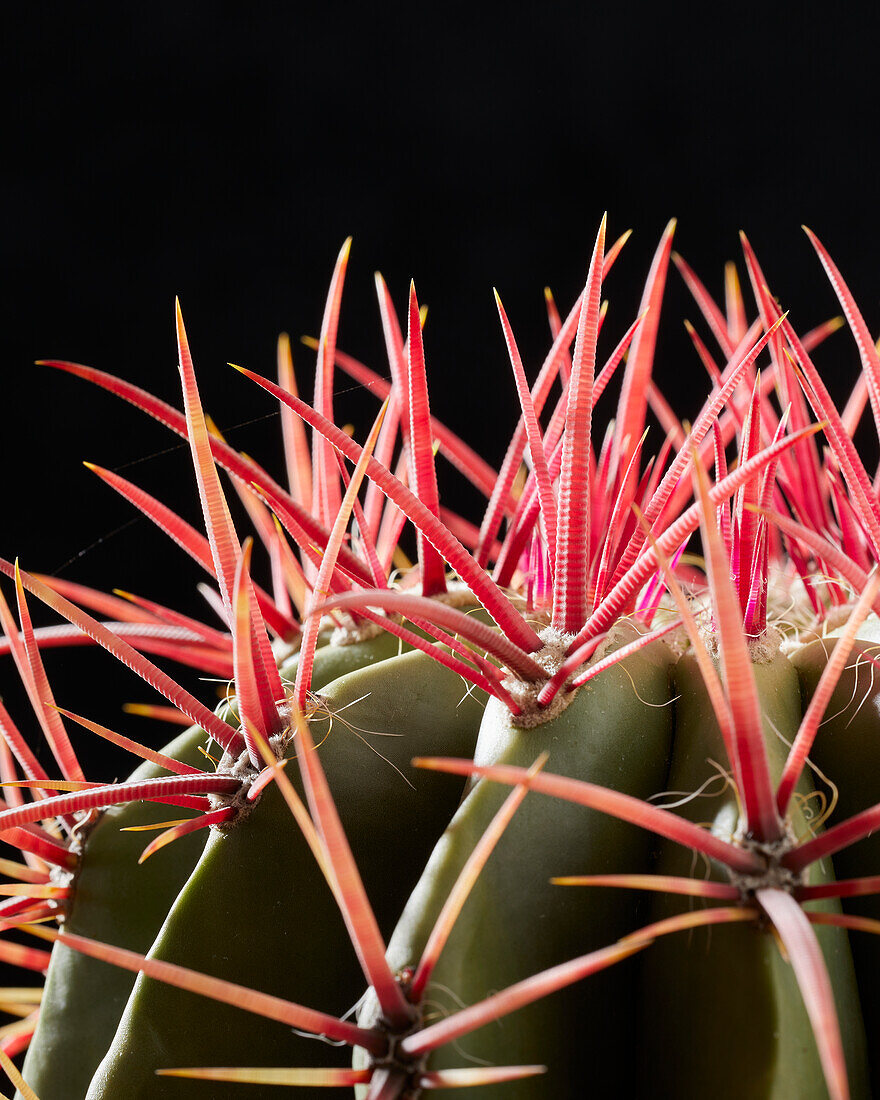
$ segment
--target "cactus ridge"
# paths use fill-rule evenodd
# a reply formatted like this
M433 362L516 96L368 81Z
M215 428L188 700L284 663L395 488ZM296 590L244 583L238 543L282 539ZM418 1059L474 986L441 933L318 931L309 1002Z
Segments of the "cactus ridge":
M217 1098L287 1086L400 1100L437 1088L482 1086L484 1096L581 1095L585 1054L599 1092L651 1090L653 1060L668 1053L677 1095L697 1095L710 1075L738 1096L868 1096L862 1019L875 1028L879 881L867 852L880 817L880 792L865 776L876 719L873 684L858 677L876 661L880 498L851 438L868 405L880 433L880 361L855 300L823 244L807 230L856 341L863 373L842 413L835 406L810 355L839 325L835 319L800 337L771 294L750 243L742 245L759 316L750 325L735 267L726 268L723 309L673 247L670 221L655 252L637 315L599 371L597 346L607 318L601 290L628 235L606 250L602 218L584 290L564 320L546 295L552 345L531 388L500 296L495 299L522 413L498 473L430 414L422 310L411 284L405 338L383 279L376 282L391 383L335 346L351 241L339 253L321 326L312 405L298 396L287 337L278 342L278 383L237 367L279 402L288 488L233 449L203 412L180 306L175 314L184 412L115 377L72 363L49 364L111 390L189 441L206 535L116 473L90 468L158 525L210 574L205 593L224 630L137 596L111 595L0 563L15 588L17 616L0 595L4 638L61 777L53 779L0 703L0 831L22 853L0 907L0 956L39 973L47 953L22 941L24 934L54 942L43 1008L0 1033L4 1057L31 1045L18 1095L188 1097L207 1079ZM186 733L160 753L56 706L41 655L45 647L98 643L164 695ZM721 352L718 363L692 325L689 331L712 388L690 428L681 424L651 377L669 259L680 272ZM64 722L81 723L146 761L126 782L90 783L79 764ZM386 402L363 447L333 423L334 370L338 364ZM694 957L684 938L712 928L716 967L693 975L685 1014L706 1038L690 1051L677 1002L663 1010L671 973L686 973ZM440 501L434 444L488 499L480 526L452 513ZM234 684L216 712L178 685L150 656L186 663ZM625 356L616 417L597 444L595 407ZM217 468L228 473L258 537L238 540ZM612 1024L611 1003L651 1035L640 1058ZM726 1034L705 1008L749 979ZM406 522L415 526L418 563L400 579L395 572ZM67 980L83 1003L102 998L102 1021L64 1011ZM27 592L63 616L67 627L34 627ZM668 434L659 456L645 459L645 425L650 411ZM812 767L840 789L812 818ZM315 1048L289 1029L332 1039L324 1069L304 1068ZM667 785L705 794L666 810L650 800ZM158 884L146 908L137 898L138 853ZM720 795L705 787L709 753L727 777ZM268 589L250 577L257 546L269 561ZM106 962L114 963L113 996L100 993ZM82 1054L72 1086L66 1051ZM687 551L699 531L703 557Z

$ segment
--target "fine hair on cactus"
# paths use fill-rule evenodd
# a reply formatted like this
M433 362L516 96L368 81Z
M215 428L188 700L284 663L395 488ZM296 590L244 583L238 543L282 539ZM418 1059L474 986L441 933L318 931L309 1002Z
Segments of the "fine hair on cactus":
M800 332L770 288L748 239L741 240L751 306L734 263L725 267L723 308L673 246L674 220L663 230L634 317L618 317L604 292L629 233L607 241L602 217L581 293L564 317L548 293L549 348L536 372L526 366L498 291L494 302L521 412L498 470L430 411L430 331L413 283L401 313L381 275L374 280L388 369L375 370L336 345L351 241L337 255L318 338L311 404L300 396L289 338L280 337L275 378L236 365L232 382L275 404L286 466L277 477L231 445L204 411L180 304L175 313L182 410L103 370L54 359L43 364L109 391L179 435L190 450L205 533L118 471L86 465L205 570L206 620L117 588L105 591L0 558L0 661L20 679L32 713L12 716L0 702L1 961L21 975L4 990L0 1061L22 1100L170 1100L301 1095L410 1100L435 1090L465 1088L485 1097L652 1096L839 1100L880 1095L880 761L876 648L880 640L880 473L868 469L853 440L868 411L880 436L880 358L856 302L820 239L806 231L844 314ZM65 708L46 669L49 650L83 645L105 650L163 698L129 708L124 733ZM700 315L687 329L707 378L702 406L685 422L664 395L664 364L655 362L665 285L678 270ZM862 368L839 410L811 354L846 323ZM131 754L128 778L98 781L80 762L72 735L78 728ZM334 396L342 372L379 407L363 444L335 420ZM443 496L444 461L485 498L482 516L462 516ZM137 737L133 724L144 717L176 726L176 737ZM171 661L205 677L200 697L163 668ZM38 604L57 618L38 626Z

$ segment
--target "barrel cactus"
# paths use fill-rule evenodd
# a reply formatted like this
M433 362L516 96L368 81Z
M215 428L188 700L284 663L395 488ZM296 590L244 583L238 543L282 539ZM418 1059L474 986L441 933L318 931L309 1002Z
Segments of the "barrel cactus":
M880 879L875 831L880 818L875 661L880 603L880 497L852 441L869 401L880 428L880 360L850 291L821 242L809 234L856 339L863 372L840 413L809 354L840 325L836 319L800 336L773 296L748 240L742 246L758 316L750 323L734 265L727 267L723 310L672 246L674 223L667 225L651 265L638 314L602 362L603 285L627 237L607 247L602 219L583 292L563 320L548 295L552 347L530 384L501 298L495 299L522 413L499 471L430 414L420 302L411 286L405 336L384 281L376 279L390 381L335 346L349 242L335 266L320 336L312 404L299 398L287 338L279 342L278 382L238 367L279 404L288 487L229 445L204 415L180 308L176 318L183 412L120 379L74 363L49 364L116 393L187 439L192 453L206 536L120 474L90 466L206 569L216 627L142 597L101 592L0 562L15 602L0 594L4 640L61 777L54 778L1 704L2 838L18 852L3 862L1 961L46 976L43 990L9 989L0 1055L22 1100L271 1096L280 1088L393 1100L446 1088L478 1088L481 1096L868 1097L878 1087ZM187 727L159 750L58 706L40 655L47 646L96 642L166 697L144 711ZM684 426L662 395L654 358L665 281L674 259L722 356L688 326L711 385L699 414ZM141 761L126 781L90 782L71 747L70 722L124 747ZM384 401L363 446L334 423L334 373L340 368ZM441 504L435 458L449 458L488 500L479 527ZM152 661L177 660L230 683L213 710ZM242 543L232 521L219 472L225 470L255 529ZM594 408L619 374L618 411L603 434L594 429ZM55 610L68 625L34 627L33 597ZM646 458L649 410L666 433L655 457ZM269 588L251 578L256 547L268 556ZM407 524L415 530L415 564L404 555Z

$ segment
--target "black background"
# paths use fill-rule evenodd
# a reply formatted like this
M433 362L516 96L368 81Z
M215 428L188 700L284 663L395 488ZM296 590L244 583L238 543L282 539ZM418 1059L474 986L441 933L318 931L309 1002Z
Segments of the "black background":
M799 226L806 221L833 251L876 332L878 312L875 39L864 21L868 5L542 5L164 4L142 5L22 5L4 10L2 207L6 288L2 297L2 556L20 555L24 566L110 588L117 585L201 614L197 568L79 464L84 458L120 471L200 523L188 450L140 413L72 378L32 365L38 357L70 358L116 373L179 405L172 307L180 294L206 406L234 444L279 470L279 426L268 399L227 368L228 360L271 374L277 333L316 333L335 254L348 233L354 236L339 347L385 369L371 272L381 268L402 311L410 276L431 312L425 334L433 409L497 464L516 415L514 393L491 293L498 286L533 378L548 343L542 288L550 283L564 311L582 286L599 219L607 208L611 238L632 226L634 233L609 283L608 351L634 316L650 257L667 218L679 216L676 245L720 297L723 262L737 256L737 230L746 228L774 288L802 331L837 311L835 299ZM47 657L59 703L147 737L144 722L119 718L121 700L151 698L151 692L107 657L79 652ZM696 412L706 384L680 324L697 313L673 271L661 330L657 377L683 417ZM839 395L853 378L858 359L847 334L837 334L819 357ZM376 403L345 392L338 410L363 435ZM28 732L34 730L9 665L0 671L3 693ZM453 475L442 474L445 498L475 517L476 502ZM295 343L296 362L307 394L313 354ZM113 774L128 764L103 751L94 771Z

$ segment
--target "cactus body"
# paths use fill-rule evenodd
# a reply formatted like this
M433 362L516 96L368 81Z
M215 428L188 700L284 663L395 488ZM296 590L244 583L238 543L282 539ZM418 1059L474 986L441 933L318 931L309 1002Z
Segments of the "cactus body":
M194 868L205 842L205 833L190 834L138 867L137 860L150 834L123 832L129 826L162 822L181 813L160 804L137 802L104 810L85 838L81 866L76 875L76 892L65 925L72 932L107 940L139 952L147 951L154 939L174 899ZM110 1044L135 980L131 973L104 965L58 944L54 947L37 1030L25 1061L25 1079L43 1100L66 1100L84 1095L92 1076ZM168 744L164 752L196 767L204 762L198 747L205 745L205 732L194 726ZM167 773L147 762L134 771L132 778L145 778Z
M878 624L875 619L865 623L847 662L847 666L836 686L811 755L814 762L836 789L838 801L829 825L865 810L880 802L880 689L877 685L877 673L869 658L876 655ZM875 1088L880 1080L880 998L876 977L880 970L880 941L875 935L853 934L851 940L867 1034L872 1078ZM833 856L837 878L845 879L880 873L880 834L875 833ZM816 640L794 654L793 662L799 673L806 701L812 697L837 632L833 630L826 641ZM880 921L880 901L876 895L843 899L844 912Z
M311 720L312 733L326 770L359 867L383 934L389 936L436 840L443 831L460 798L460 785L434 774L411 768L412 757L429 754L472 755L486 704L485 694L465 684L458 675L419 652L412 652L336 680L319 693L319 710Z
M272 785L241 821L211 836L197 867L174 903L150 955L342 1015L351 1009L362 991L362 979L333 896L279 792ZM372 889L379 921L388 925L400 911L408 889L459 797L455 786L414 772L408 765L413 754L428 752L472 753L483 702L467 691L457 676L420 653L409 653L356 671L325 687L319 699L335 718L313 720L313 735L347 830L356 839L353 848L368 890ZM271 1026L234 1008L198 999L140 976L112 1044L88 1091L89 1100L108 1100L123 1093L146 1100L186 1097L192 1086L184 1081L153 1076L156 1069L205 1064L221 1049L229 1064L296 1064L315 1056L315 1042L276 1024ZM214 1097L238 1096L238 1086L216 1084ZM259 950L244 930L259 929ZM375 737L384 761L365 743ZM414 824L421 804L430 809ZM344 1064L346 1053L336 1051L336 1061ZM334 1060L332 1047L322 1057ZM417 786L408 785L404 768Z
M334 644L329 638L321 639L324 643L316 650L311 681L311 690L316 691L335 680L349 673L396 656L410 647L385 631L361 641L353 641L347 644ZM292 683L295 679L299 660L299 654L294 654L282 663L280 670L282 677Z
M638 317L600 368L604 281L626 237L606 250L603 218L583 294L563 322L548 298L553 347L531 383L499 296L496 300L523 415L497 472L430 415L419 303L412 285L405 339L383 280L376 279L392 384L335 347L349 242L340 250L320 334L313 409L298 398L287 338L279 341L279 385L242 370L281 403L289 490L225 442L204 416L179 306L176 321L184 412L87 366L54 363L131 401L190 442L207 536L113 471L93 469L176 540L211 575L224 631L137 596L129 603L57 578L50 585L0 558L0 572L15 582L17 615L0 596L0 625L60 776L48 771L1 708L0 780L19 786L0 807L0 834L21 849L24 863L4 862L0 958L39 972L49 956L18 941L18 923L57 943L25 1074L42 1100L177 1100L275 1096L275 1085L306 1086L307 1095L414 1100L431 1090L475 1086L491 1100L653 1095L726 1100L863 1100L869 1095L861 1013L849 945L851 938L873 1056L880 1050L880 940L880 841L880 693L867 666L880 632L868 621L814 743L821 707L808 706L824 669L841 670L822 642L800 648L791 664L767 643L767 600L784 591L792 621L820 620L855 592L846 644L880 598L878 489L851 444L868 397L878 424L880 363L859 310L822 244L810 235L854 333L867 378L839 414L807 352L835 329L831 321L800 338L775 304L748 241L742 243L760 318L750 326L733 265L726 270L724 311L679 257L674 257L723 353L718 362L692 331L713 388L691 425L680 424L650 375L674 225L669 223L652 262ZM88 782L63 725L49 688L39 649L85 636L110 650L196 725L168 750L202 767L167 779L142 766L129 786ZM335 365L389 396L363 447L332 422ZM439 447L489 500L480 527L440 505L434 461ZM235 686L217 715L151 662L147 653L174 658ZM118 829L207 808L212 814L139 869L143 838ZM271 562L271 593L251 571L253 539L240 544L215 466L226 468ZM808 758L830 778L840 796L825 832L810 816ZM597 404L623 362L618 411L601 444L592 427ZM24 1019L0 1030L0 1053L22 1051L36 1019L26 1006ZM69 627L33 627L26 592L63 615ZM414 524L418 564L397 583L403 524ZM642 454L649 403L668 438L659 457ZM196 753L205 729L226 755L215 771ZM691 650L676 665L664 639L680 624ZM715 673L697 620L710 616L719 650ZM283 771L309 805L291 815ZM652 797L673 788L686 798L663 810ZM320 629L325 614L352 627L343 634ZM60 932L45 927L61 905L69 912ZM590 680L600 643L613 653ZM580 890L548 879L585 874ZM730 779L718 795L712 760ZM753 667L746 638L764 640ZM823 420L828 452L812 437Z
M642 1090L687 1099L710 1095L731 1100L754 1096L755 1100L825 1100L827 1090L810 1024L794 974L772 934L751 924L732 924L662 938L639 960L643 974L640 1002ZM692 655L684 655L675 666L676 724L669 789L679 797L702 791L676 810L690 820L709 823L716 834L728 837L741 831L741 808L729 783L718 792L721 776L712 763L726 759L724 745L700 671ZM771 774L777 781L800 720L801 704L797 673L787 658L778 653L773 659L752 666L760 699ZM847 936L826 927L818 932L834 988L845 1041L852 1097L867 1097L864 1035ZM662 847L656 871L665 875L700 875L693 853L668 841ZM699 900L656 894L652 916L658 921L702 904ZM802 810L794 808L789 821L796 836L809 835L809 823ZM830 861L812 867L807 881L818 883L832 879ZM729 875L715 864L706 869L707 877L728 883ZM839 912L838 903L826 901L815 906ZM804 776L800 786L804 794L812 788Z
M351 958L343 925L331 893L277 790L271 787L245 819L225 833L216 832L209 839L202 857L171 909L150 953L279 996L308 996L328 1010L345 1011L357 995L339 976L351 973ZM87 1092L88 1100L106 1100L123 1095L146 1098L185 1098L192 1090L188 1082L155 1076L155 1069L204 1064L205 1058L229 1060L228 1064L285 1064L312 1056L312 1044L280 1024L269 1024L241 1011L180 992L140 976L137 980L115 1037ZM218 1100L241 1092L235 1085L217 1085L213 1094ZM259 950L244 932L259 927Z
M477 881L434 972L427 996L426 1018L475 1002L537 971L612 941L629 930L628 905L610 893L600 892L587 899L548 883L551 875L589 868L600 872L620 863L646 868L651 839L629 825L530 793ZM664 787L671 731L668 674L669 652L662 644L604 672L582 688L561 715L529 730L516 727L502 706L490 701L481 729L475 757L478 763L510 763L529 767L543 750L553 771L587 779L645 798ZM619 1079L615 1056L629 1041L626 969L595 977L563 995L535 1004L467 1037L457 1050L444 1050L431 1057L430 1066L459 1065L469 1056L496 1064L544 1061L552 1067L549 1078L484 1088L484 1095L510 1098L583 1095L584 1080L575 1066L590 1065L589 1078L600 1092ZM502 803L506 791L482 779L471 788L432 855L389 944L389 960L396 970L416 964L438 913L466 859Z

